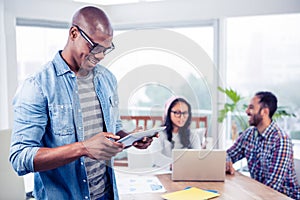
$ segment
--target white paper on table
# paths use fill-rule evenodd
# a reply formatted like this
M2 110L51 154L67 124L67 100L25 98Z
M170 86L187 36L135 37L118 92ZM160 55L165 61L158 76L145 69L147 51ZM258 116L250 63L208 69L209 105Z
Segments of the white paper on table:
M156 176L152 176L146 175L147 176L141 175L130 174L118 172L115 171L117 184L119 194L130 194L145 193L149 193L164 192L166 191L164 187Z

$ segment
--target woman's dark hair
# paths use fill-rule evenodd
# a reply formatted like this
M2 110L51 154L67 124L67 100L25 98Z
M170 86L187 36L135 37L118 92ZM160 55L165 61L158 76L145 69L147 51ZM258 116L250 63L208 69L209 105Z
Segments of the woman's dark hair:
M260 103L262 108L269 108L269 118L272 119L273 114L276 112L277 108L277 99L275 95L270 92L264 91L259 91L254 95L260 98L259 104Z
M172 123L170 114L172 109L178 102L182 102L186 104L188 107L188 114L189 112L188 118L184 126L183 127L179 127L179 132L178 132L180 140L180 141L184 147L185 148L190 148L190 127L192 115L191 110L191 106L185 99L181 98L176 98L170 105L168 109L167 114L165 120L164 126L166 126L167 139L173 144L174 143L172 139L173 123Z

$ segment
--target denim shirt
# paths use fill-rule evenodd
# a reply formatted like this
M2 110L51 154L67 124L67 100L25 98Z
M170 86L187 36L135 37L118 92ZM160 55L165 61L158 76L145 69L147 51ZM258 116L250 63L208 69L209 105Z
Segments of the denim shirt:
M47 64L41 71L35 74L24 81L23 85L19 88L13 101L14 111L14 122L11 145L10 154L9 158L15 171L20 175L24 175L30 172L34 172L33 160L39 148L44 147L52 148L69 144L84 140L83 123L75 73L72 72L61 56L59 51L52 61ZM75 161L55 169L42 172L36 172L34 175L34 194L37 199L90 199L86 171L84 163L84 156ZM99 65L93 69L95 90L102 108L104 121L106 126L107 132L117 133L122 127L118 107L117 81L112 73L107 69ZM114 196L114 200L118 199L118 196L113 168L108 167L108 171L111 182L113 186ZM113 166L111 161L110 166Z

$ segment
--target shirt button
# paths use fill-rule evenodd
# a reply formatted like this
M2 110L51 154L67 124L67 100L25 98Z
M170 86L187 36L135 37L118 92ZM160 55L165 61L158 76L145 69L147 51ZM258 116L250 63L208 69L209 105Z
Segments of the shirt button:
M82 163L81 161L81 165L84 165L83 161Z
M84 178L83 180L84 184L86 181Z
M88 196L85 196L85 199L88 199Z
M77 129L81 130L83 128L80 127Z
M78 109L78 112L81 112L81 109Z

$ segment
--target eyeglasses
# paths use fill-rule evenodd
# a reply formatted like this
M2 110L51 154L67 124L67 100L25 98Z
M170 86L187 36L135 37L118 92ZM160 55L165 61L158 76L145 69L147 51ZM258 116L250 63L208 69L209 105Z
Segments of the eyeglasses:
M106 55L115 49L115 47L113 43L112 43L110 47L106 48L103 46L97 43L93 42L83 30L78 26L73 24L73 26L75 26L79 31L82 37L91 45L90 52L90 53L94 54L98 54L103 52L104 55Z
M182 111L170 111L175 114L173 115L178 118L182 116L185 117L186 117L190 114L189 113L188 111L180 112Z

